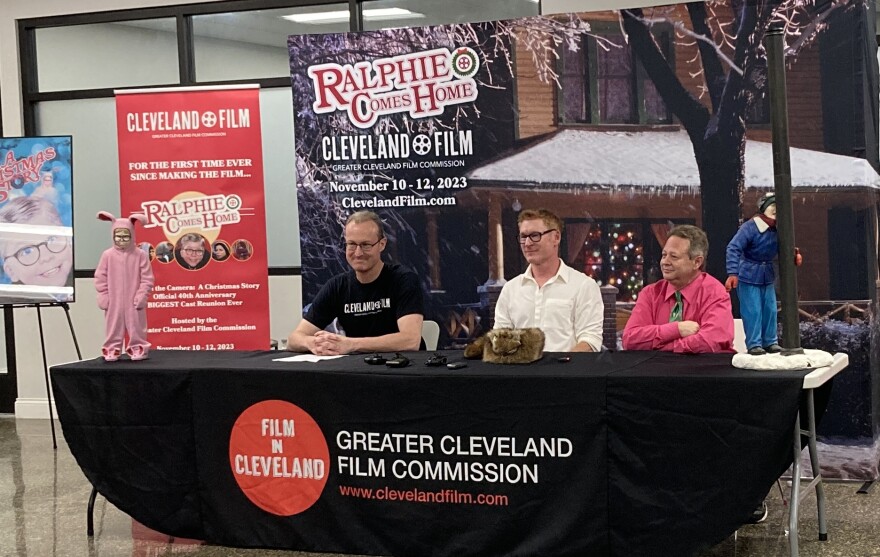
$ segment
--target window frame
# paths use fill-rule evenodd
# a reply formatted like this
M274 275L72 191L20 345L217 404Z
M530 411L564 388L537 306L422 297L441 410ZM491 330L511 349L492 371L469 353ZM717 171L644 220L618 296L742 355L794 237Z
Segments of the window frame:
M564 43L559 47L559 55L557 61L557 74L562 78L564 70L565 56L576 55L586 57L583 62L585 83L583 90L590 100L583 99L584 105L588 104L589 116L588 120L568 120L565 115L564 96L562 90L562 82L555 90L557 110L557 121L560 126L594 126L603 128L625 126L666 126L674 124L672 112L666 104L666 117L659 121L648 121L644 103L645 81L650 79L641 62L630 48L631 63L634 70L629 78L629 86L635 102L630 115L631 122L602 122L599 105L598 54L599 49L598 42L594 35L622 37L619 26L609 21L590 22L591 29L590 34L583 34L580 39L582 47L577 53L570 53ZM669 24L659 24L654 26L652 32L672 70L675 71L674 43L674 29Z
M142 20L175 18L176 22L178 53L178 82L149 85L156 88L167 87L201 86L257 83L261 88L290 87L290 76L208 81L197 81L195 74L195 58L192 16L338 4L341 0L249 0L227 1L222 2L76 14L41 18L22 19L18 22L19 52L21 63L21 85L24 131L26 135L34 135L36 128L36 105L42 101L74 100L114 97L114 90L144 87L138 86L69 90L40 92L37 75L36 30L40 29L88 24L113 23ZM359 0L348 0L351 15L350 31L362 30L362 14Z

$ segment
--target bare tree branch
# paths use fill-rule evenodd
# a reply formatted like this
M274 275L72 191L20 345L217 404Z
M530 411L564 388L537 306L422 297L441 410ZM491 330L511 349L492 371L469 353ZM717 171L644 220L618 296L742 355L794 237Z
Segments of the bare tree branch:
M725 136L734 136L744 134L744 119L745 111L748 105L748 98L743 86L746 81L742 73L729 72L719 106L706 132L706 136L712 135L716 131ZM737 30L734 61L738 66L746 68L750 56L756 56L755 52L761 47L759 38L764 33L755 33L758 22L757 8L753 2L743 2L738 15L739 26Z
M727 58L713 39L711 30L708 24L705 4L701 2L689 2L687 7L694 33L699 38L698 45L704 71L704 77L709 93L713 109L717 111L723 89L725 77L719 58L724 58L732 68L736 66Z
M834 0L825 10L819 13L802 29L798 30L797 37L794 41L786 50L786 56L792 57L797 55L804 46L814 39L817 34L824 28L824 21L837 10L842 7L852 7L852 3L848 0Z

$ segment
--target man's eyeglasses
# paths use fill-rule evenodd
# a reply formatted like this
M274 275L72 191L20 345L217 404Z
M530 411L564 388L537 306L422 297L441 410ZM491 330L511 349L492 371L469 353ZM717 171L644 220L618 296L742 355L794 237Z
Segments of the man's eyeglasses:
M45 246L48 251L52 253L60 253L69 245L69 241L67 237L61 236L50 236L43 242L33 245L29 245L21 248L9 257L14 257L21 264L25 266L30 266L36 263L40 258L41 254L40 247Z
M359 247L363 253L369 253L378 243L382 241L382 238L381 238L375 242L371 243L365 242L361 243L349 242L345 242L344 246L347 252L355 252Z
M204 249L199 249L185 248L181 250L181 251L189 255L202 255L206 252L205 251Z
M556 231L556 229L551 229L541 232L533 232L529 234L521 234L518 236L520 244L525 244L527 239L531 240L532 243L536 243L541 241L542 237L546 234L550 232Z

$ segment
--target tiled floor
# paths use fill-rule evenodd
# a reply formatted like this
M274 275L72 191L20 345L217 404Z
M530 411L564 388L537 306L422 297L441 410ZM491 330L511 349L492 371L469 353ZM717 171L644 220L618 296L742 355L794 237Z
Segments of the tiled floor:
M271 556L304 557L315 554L287 551L247 550L203 545L190 540L171 539L137 524L99 496L95 512L95 536L91 541L86 535L85 513L90 487L60 436L58 451L53 451L49 424L45 421L16 420L0 416L0 501L12 503L0 505L0 556L5 557L145 557L179 555L198 557L238 556L249 557ZM866 495L856 493L861 484L845 483L827 483L829 542L818 542L814 497L804 503L801 522L800 555L804 557L861 557L880 556L880 487ZM778 490L774 489L769 497L770 515L765 524L741 527L738 535L703 553L698 557L783 557L789 554L788 542L783 530L784 508ZM656 557L664 557L663 548L658 548Z

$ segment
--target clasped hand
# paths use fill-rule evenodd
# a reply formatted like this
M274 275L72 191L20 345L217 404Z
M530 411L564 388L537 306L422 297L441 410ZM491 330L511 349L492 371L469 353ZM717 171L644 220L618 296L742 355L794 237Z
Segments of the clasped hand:
M694 321L682 321L678 323L678 328L680 336L683 338L696 334L700 329L700 324Z
M322 330L315 333L313 337L313 343L312 352L317 355L340 355L350 353L354 351L353 342L348 337Z

